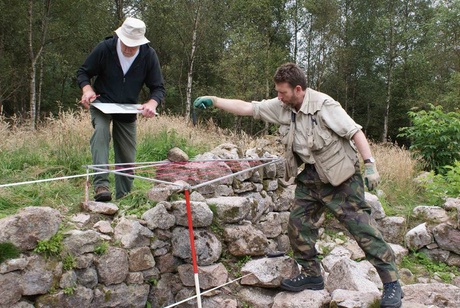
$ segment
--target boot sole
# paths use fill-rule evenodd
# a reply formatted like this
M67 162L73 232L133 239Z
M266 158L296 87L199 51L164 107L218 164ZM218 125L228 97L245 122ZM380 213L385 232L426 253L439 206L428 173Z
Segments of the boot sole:
M316 284L306 284L298 287L285 285L286 284L281 283L280 287L284 290L294 292L299 292L305 290L323 290L324 288L324 282Z

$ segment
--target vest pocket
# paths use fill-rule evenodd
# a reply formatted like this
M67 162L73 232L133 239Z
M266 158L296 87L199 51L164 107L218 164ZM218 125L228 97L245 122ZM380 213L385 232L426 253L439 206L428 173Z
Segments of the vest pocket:
M329 183L331 183L334 187L339 185L349 178L355 173L355 169L354 162L346 155L345 150L342 143L339 139L335 139L330 143L326 146L321 149L316 151L312 151L314 156L317 167L317 172L321 175L326 177Z

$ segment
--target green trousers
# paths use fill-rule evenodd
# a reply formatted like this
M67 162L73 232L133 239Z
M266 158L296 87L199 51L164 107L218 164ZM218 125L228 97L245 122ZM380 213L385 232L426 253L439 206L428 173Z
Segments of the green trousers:
M133 167L135 161L136 151L136 133L137 121L127 123L114 120L111 115L103 113L96 108L90 108L91 118L92 124L94 131L90 141L92 160L94 165L109 165L109 149L111 138L110 125L112 122L112 128L113 144L116 168L114 170ZM133 181L132 177L115 174L115 182L116 198L118 199L124 196L130 192L132 188ZM107 172L104 174L99 174L94 176L93 183L94 187L103 186L109 187L109 176ZM122 173L133 174L133 170L121 171Z
M288 233L296 262L301 265L306 273L313 276L321 276L320 264L315 247L322 214L327 209L342 223L351 234L365 253L366 258L376 269L383 283L392 282L399 278L393 250L384 240L380 232L370 218L371 208L365 201L363 180L358 165L354 175L339 186L334 186L321 182L313 165L306 165L305 169L296 177L295 203L290 214L288 226Z

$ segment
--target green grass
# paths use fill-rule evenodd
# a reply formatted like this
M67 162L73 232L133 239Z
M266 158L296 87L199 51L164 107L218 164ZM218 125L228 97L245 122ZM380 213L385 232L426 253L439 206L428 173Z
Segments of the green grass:
M63 270L67 271L72 269L76 267L77 265L77 258L70 254L67 254L62 258Z
M98 255L102 255L106 253L107 252L109 247L109 243L105 241L95 247L94 253Z
M416 276L425 276L434 277L435 275L442 279L444 282L449 283L452 281L452 274L456 276L460 275L458 268L454 266L449 266L443 262L439 262L429 259L424 253L420 252L412 252L412 253L404 257L401 266L408 269Z
M9 242L3 242L5 243L0 243L0 263L1 263L6 260L9 259L17 258L20 254L20 250L13 244Z

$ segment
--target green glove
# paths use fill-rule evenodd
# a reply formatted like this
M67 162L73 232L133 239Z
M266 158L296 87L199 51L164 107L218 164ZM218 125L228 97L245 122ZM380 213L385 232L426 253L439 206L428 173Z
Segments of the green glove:
M380 181L380 177L378 172L374 163L365 163L364 166L364 175L365 185L367 186L368 190L372 190L376 188Z
M199 97L195 100L193 104L194 108L201 109L205 109L213 106L213 103L215 99L215 97L209 96L202 96L204 97Z

